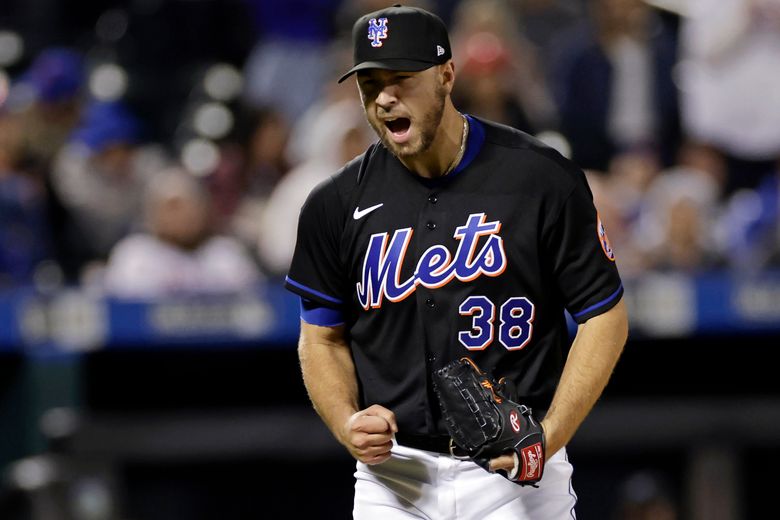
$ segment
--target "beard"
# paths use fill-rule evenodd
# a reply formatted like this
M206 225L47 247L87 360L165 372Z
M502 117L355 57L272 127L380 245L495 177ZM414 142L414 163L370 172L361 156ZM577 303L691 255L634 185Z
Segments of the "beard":
M446 91L443 85L437 85L434 94L434 99L427 111L418 118L416 123L418 134L411 142L400 144L394 142L387 136L387 127L382 122L370 117L367 118L370 124L384 146L400 159L412 159L428 151L432 145L441 122L445 106Z

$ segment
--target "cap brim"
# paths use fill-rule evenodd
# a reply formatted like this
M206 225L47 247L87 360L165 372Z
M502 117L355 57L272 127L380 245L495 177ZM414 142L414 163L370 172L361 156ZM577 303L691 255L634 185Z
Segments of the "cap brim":
M338 81L339 84L356 72L368 69L382 69L396 71L402 71L415 72L425 70L434 66L437 63L418 61L420 60L396 59L385 59L387 60L369 61L363 62L356 65L343 75Z

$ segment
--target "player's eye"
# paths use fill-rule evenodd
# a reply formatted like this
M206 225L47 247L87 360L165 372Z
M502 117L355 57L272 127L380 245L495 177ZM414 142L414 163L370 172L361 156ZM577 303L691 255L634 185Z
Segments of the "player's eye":
M373 80L365 80L359 82L360 86L360 87L364 92L368 92L372 91L377 88L376 87L377 83Z
M393 83L397 84L401 83L405 83L412 78L413 78L413 75L409 74L397 74L393 79Z

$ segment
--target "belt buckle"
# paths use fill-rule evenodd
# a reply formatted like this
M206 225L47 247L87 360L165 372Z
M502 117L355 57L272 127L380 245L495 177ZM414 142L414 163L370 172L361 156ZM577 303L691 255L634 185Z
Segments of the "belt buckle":
M452 457L458 460L468 460L471 458L467 455L458 455L455 453L455 449L460 447L455 444L453 439L451 437L449 440L449 452Z

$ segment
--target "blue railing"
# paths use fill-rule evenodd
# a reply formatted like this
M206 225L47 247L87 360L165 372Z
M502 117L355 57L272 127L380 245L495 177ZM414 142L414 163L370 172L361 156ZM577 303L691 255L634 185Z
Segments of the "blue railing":
M0 350L20 350L34 355L61 352L84 352L102 348L167 348L229 345L234 347L263 348L276 345L295 344L299 329L299 307L297 298L277 284L264 284L247 293L233 297L191 297L169 298L153 301L131 301L97 297L75 289L64 290L46 296L26 290L9 292L0 296Z
M238 297L173 298L151 302L103 299L75 289L62 290L52 294L39 294L27 288L0 293L0 350L40 354L56 352L82 352L103 348L167 348L229 345L233 347L262 348L295 344L299 330L297 298L275 283L268 283ZM625 281L627 302L630 311L632 335L636 337L680 337L713 334L780 334L780 270L750 276L721 272L690 276L672 273L653 273Z

